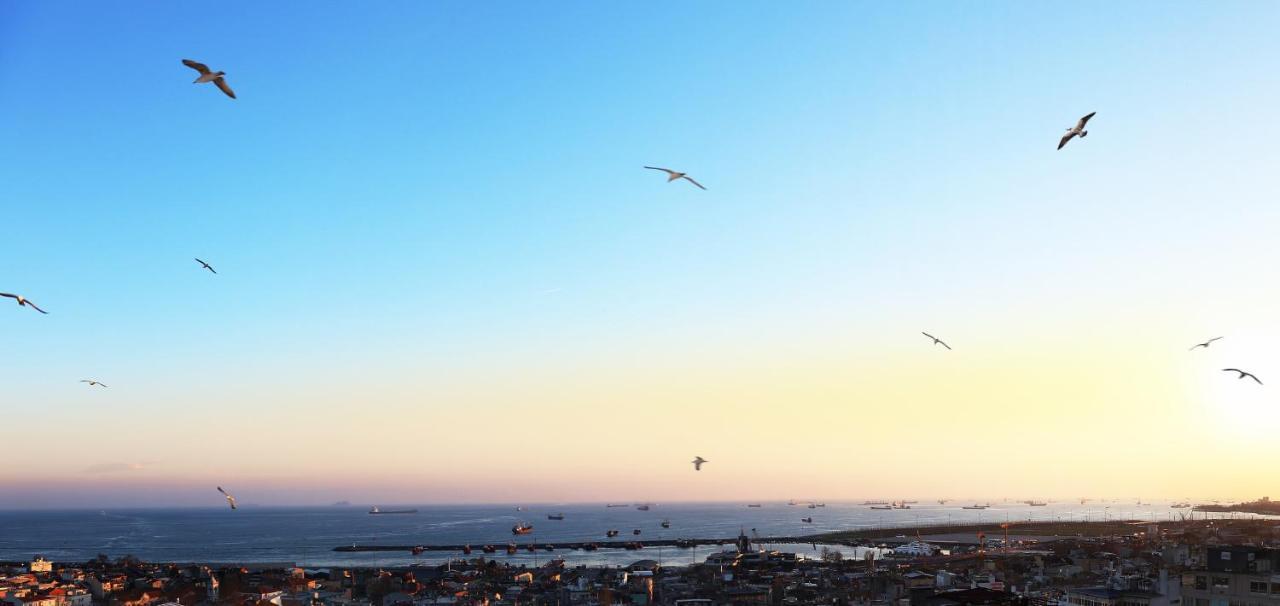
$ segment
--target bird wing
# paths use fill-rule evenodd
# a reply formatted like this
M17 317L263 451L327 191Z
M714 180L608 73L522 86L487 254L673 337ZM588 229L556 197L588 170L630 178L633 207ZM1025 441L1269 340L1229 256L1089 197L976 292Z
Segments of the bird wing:
M14 294L4 293L0 293L0 297L4 297L11 298L17 300L18 296Z
M682 177L687 180L703 190L707 189L699 183L687 175Z
M1208 342L1210 343L1223 338L1224 337L1217 337L1210 339Z
M47 315L48 313L29 300L26 300L26 304L34 309L39 312Z
M1196 348L1202 347L1206 347L1207 349L1207 343L1202 343L1194 345L1188 350L1190 351L1194 350Z
M225 496L230 496L222 487L218 486L217 491L221 493Z
M89 380L82 380L79 382L88 383L93 383L93 381Z
M669 170L671 169L662 168L658 167L644 166L644 168L653 170L657 170L665 172L669 174L674 174L675 171Z
M1087 123L1097 112L1092 112L1080 118L1077 124L1077 129L1083 129Z
M946 343L940 340L937 342L941 344L949 350L952 350L952 348Z
M215 85L230 98L235 99L236 97L234 92L225 81L225 78L220 77L214 80Z
M1259 384L1263 384L1256 376L1251 373L1243 373L1243 374L1248 376L1254 380Z
M204 64L188 59L182 59L182 64L196 70L202 75L206 75L210 73L209 68Z
M1069 132L1061 138L1060 142L1057 148L1059 150L1063 148L1071 138L1073 138L1077 134L1073 131Z

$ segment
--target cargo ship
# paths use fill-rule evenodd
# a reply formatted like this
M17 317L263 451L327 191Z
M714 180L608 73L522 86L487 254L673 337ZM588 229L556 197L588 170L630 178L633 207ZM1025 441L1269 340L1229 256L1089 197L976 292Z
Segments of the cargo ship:
M549 514L547 517L548 520L562 521L565 518L563 513L558 513L556 514Z
M401 514L414 514L418 513L418 509L390 510L380 510L379 507L375 506L370 509L369 514L372 515Z

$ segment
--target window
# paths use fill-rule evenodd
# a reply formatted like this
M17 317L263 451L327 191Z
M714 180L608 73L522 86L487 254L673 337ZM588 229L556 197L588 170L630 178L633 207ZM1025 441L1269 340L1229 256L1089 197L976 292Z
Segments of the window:
M1230 581L1229 577L1220 577L1216 576L1212 578L1212 582L1214 589L1226 589L1230 586Z
M1195 576L1195 589L1200 590L1208 590L1208 581L1207 577L1202 575Z
M1269 589L1269 585L1267 582L1251 581L1249 585L1249 589L1250 593L1257 593L1264 594L1268 593Z

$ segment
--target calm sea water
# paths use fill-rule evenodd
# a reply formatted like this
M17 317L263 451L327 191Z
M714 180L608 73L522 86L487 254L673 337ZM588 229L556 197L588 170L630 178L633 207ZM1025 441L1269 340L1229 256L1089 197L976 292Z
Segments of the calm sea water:
M420 556L397 552L345 553L331 551L341 545L470 544L477 548L485 543L503 546L513 539L510 528L521 520L535 525L533 537L520 537L516 542L604 541L606 529L620 530L619 539L630 539L633 528L642 530L641 538L734 538L742 528L764 536L791 536L828 531L945 523L1035 520L1176 519L1190 510L1169 508L1168 501L1141 505L1130 501L1123 503L1053 503L1041 508L1015 503L994 503L986 511L960 509L964 502L945 505L919 503L908 510L878 511L857 503L830 503L819 509L765 502L761 508L747 508L744 503L657 504L649 511L592 504L530 506L519 512L512 506L417 506L418 514L373 516L363 507L243 507L235 512L227 508L82 511L0 511L0 560L27 560L38 553L53 561L85 561L101 553L114 557L133 555L148 561L229 563L294 562L306 566L406 566L416 562L433 563L461 555L432 551ZM558 550L554 555L572 564L626 564L642 558L661 559L669 563L687 563L721 549L715 546L690 549L603 550L596 552ZM521 552L517 555L494 554L515 562L546 561L551 554ZM815 550L810 545L785 546L802 554ZM547 520L550 513L564 513L564 521ZM671 529L660 528L664 519L671 522ZM846 548L847 556L860 555ZM811 515L813 523L800 521Z

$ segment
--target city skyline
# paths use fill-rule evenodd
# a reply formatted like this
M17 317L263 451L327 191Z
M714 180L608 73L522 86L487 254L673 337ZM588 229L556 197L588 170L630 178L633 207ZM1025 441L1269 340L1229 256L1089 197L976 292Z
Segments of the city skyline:
M1273 32L1280 5L1137 3L1119 6L759 4L521 6L390 3L371 7L144 3L145 9L27 3L0 4L1 291L27 296L49 314L0 303L0 442L21 461L0 469L0 508L221 505L220 484L250 504L680 501L807 498L1028 497L1256 498L1269 492L1280 398L1221 369L1237 367L1280 382L1280 289L1267 278L1277 262L1275 79L1262 76L1280 49ZM226 71L236 100L194 79L183 58ZM1093 111L1089 135L1055 150L1063 131ZM643 168L686 170L707 191Z

